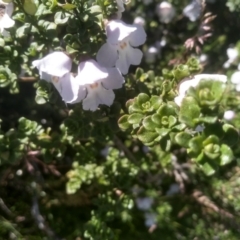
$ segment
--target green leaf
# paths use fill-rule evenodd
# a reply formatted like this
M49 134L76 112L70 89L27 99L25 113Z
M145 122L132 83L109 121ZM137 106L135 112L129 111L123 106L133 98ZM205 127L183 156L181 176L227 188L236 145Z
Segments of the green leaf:
M189 147L192 152L197 153L201 152L202 148L203 136L197 136L193 138L189 141Z
M205 162L202 166L201 164L201 167L204 173L208 176L210 176L214 174L215 173L215 169L213 167L209 162Z
M175 116L176 114L176 109L177 107L175 103L173 102L168 102L166 105L165 103L161 105L162 106L158 109L157 113L161 115L162 116L168 116L172 115Z
M134 103L134 99L130 99L125 103L127 104L125 104L127 109Z
M219 138L215 135L211 135L207 137L208 138L203 141L203 146L205 146L212 143L213 144L218 144L219 142Z
M35 12L35 16L41 17L39 16L47 15L52 13L48 8L48 7L43 4L40 4L38 8L36 14Z
M141 75L144 73L143 69L138 67L136 70L135 74L136 78L136 79L140 79Z
M182 123L179 124L174 126L172 129L173 130L181 131L185 129L186 127L186 125Z
M207 157L211 159L215 159L219 157L220 155L220 146L217 144L209 143L211 144L209 144L205 146L203 152L204 150L204 153Z
M171 115L171 116L168 117L169 126L170 128L174 126L177 122L177 118Z
M45 104L47 102L45 98L41 96L37 96L36 95L35 100L37 103L38 104Z
M192 139L192 137L189 133L183 132L179 133L175 136L175 141L181 146L187 148L190 140Z
M144 128L144 126L143 126L138 130L137 135L138 139L144 143L148 143L152 142L158 137L158 133L154 132L151 132Z
M17 29L16 33L16 37L18 38L22 38L22 37L26 36L29 31L30 27L30 23L25 23L24 25Z
M202 79L196 88L196 93L197 91L198 98L200 105L205 106L211 106L215 107L218 102L219 104L219 102L223 96L224 92L226 88L226 84L222 82L218 81L211 80L207 79Z
M58 5L60 5L63 9L68 10L72 10L76 8L76 5L68 3L64 4L60 4L58 2Z
M199 117L197 122L199 123L203 123L201 122L211 124L215 123L218 119L218 117L216 116L207 116L203 117Z
M151 105L155 111L156 110L161 106L161 105L163 101L162 100L159 96L153 96L155 95L151 96L150 103L151 101Z
M232 146L238 143L239 141L239 134L237 130L238 129L235 129L232 125L228 124L224 124L222 128L225 134L224 135L223 139L224 143L225 143L229 146Z
M23 5L24 11L30 15L35 15L35 14L37 11L38 6L37 5L35 1L33 0L24 0L24 4Z
M134 101L132 105L128 107L130 108L128 109L130 114L135 112L142 113L142 110L137 101Z
M139 113L135 113L131 114L128 118L128 122L131 124L140 124L140 121L141 123L143 116L144 118L144 115Z
M140 106L150 100L150 98L147 94L143 93L140 93L137 97L137 101Z
M220 165L223 166L229 163L234 159L234 155L230 147L224 144L221 145L221 150Z
M58 25L65 24L69 19L70 15L69 13L61 12L56 12L54 16L54 21L56 25Z
M156 113L157 114L153 114L151 117L152 120L156 125L161 126L161 115Z
M155 128L159 127L154 121L153 123L151 116L146 116L148 117L145 117L142 123L145 128L146 129L150 131L155 131Z
M4 47L5 46L5 42L3 38L0 38L0 47Z
M172 72L176 80L180 80L190 75L190 74L189 70L188 65L180 65L176 67Z
M201 70L201 66L199 60L197 58L193 57L192 57L188 59L187 64L189 68L189 71L192 72L197 72Z
M67 53L70 54L76 53L79 51L77 50L72 48L71 46L67 45L66 48Z
M170 131L170 129L162 128L156 128L156 132L162 137L166 136L166 134L167 136Z
M192 97L185 97L182 102L181 105L180 109L180 113L179 117L180 121L184 123L190 127L195 127L196 123L196 119L200 116L200 108L197 103L195 99Z
M124 115L120 117L118 121L118 123L119 127L123 130L126 130L131 127L131 125L128 121L129 115Z

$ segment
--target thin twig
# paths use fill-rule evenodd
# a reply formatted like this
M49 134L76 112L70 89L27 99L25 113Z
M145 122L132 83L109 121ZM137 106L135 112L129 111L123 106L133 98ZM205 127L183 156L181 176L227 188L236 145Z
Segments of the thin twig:
M0 198L0 207L4 213L5 212L9 217L13 217L13 214L9 208L7 207L2 198Z
M34 219L39 229L40 229L44 232L45 232L47 236L51 239L57 240L61 240L49 226L47 226L44 218L41 214L39 208L39 206L38 201L36 196L33 196L32 201L33 201L32 204L31 212L32 216Z
M131 152L123 143L115 134L114 138L114 142L117 146L117 147L123 151L126 156L127 157L132 161L136 163L137 162L134 156Z

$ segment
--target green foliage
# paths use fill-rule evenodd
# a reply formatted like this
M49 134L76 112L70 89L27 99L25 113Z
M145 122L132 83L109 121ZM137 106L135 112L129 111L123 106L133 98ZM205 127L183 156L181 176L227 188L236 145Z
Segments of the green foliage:
M229 9L231 12L238 11L240 10L240 1L238 0L228 0L226 4L226 5Z
M145 21L144 27L147 33L147 40L143 47L143 58L140 67L132 66L125 78L124 88L114 90L115 100L111 107L100 105L96 112L84 111L80 104L68 105L64 104L53 84L40 79L31 62L41 58L53 51L62 51L67 53L73 61L72 72L76 73L79 62L95 57L98 50L106 42L105 27L106 22L117 17L117 1L101 0L64 1L56 0L14 0L14 11L12 17L16 23L13 27L5 29L9 34L0 36L0 193L0 240L15 239L67 239L112 240L125 239L174 240L204 239L238 240L240 236L239 230L240 222L239 173L240 153L239 140L240 118L240 96L235 85L231 83L230 77L237 68L239 55L227 70L221 66L227 61L226 50L233 42L239 54L239 40L236 34L240 27L238 19L234 12L239 12L240 2L235 0L207 2L201 18L194 22L183 16L182 11L189 1L169 0L176 9L176 15L168 25L160 22L156 5L162 1L151 1L147 4L143 1L133 0L125 6L126 10L123 14L124 22L131 24L136 17L142 17ZM187 90L179 107L174 100L179 93L181 83L203 72L208 73L226 73L229 79L227 83L204 78L196 87L191 87ZM146 59L147 50L151 47L156 47L155 61L149 63ZM192 50L199 49L209 57L205 60ZM228 109L234 112L233 118L226 118L225 113ZM206 29L213 27L212 35L206 35ZM213 22L208 12L212 12L216 17ZM190 48L185 44L186 40L192 44Z

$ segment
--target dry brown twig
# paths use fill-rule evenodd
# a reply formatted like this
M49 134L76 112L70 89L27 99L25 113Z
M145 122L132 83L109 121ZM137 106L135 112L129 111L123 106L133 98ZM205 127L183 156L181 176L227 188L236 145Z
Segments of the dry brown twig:
M202 205L209 208L218 213L220 213L220 214L225 216L226 217L231 218L235 217L232 214L220 208L212 201L205 195L204 194L204 193L199 190L194 190L192 194L192 196L194 199L195 200Z
M204 43L206 41L212 36L212 31L211 22L217 17L210 12L208 12L204 14L205 8L206 7L205 0L203 0L202 3L202 16L200 20L200 24L196 34L192 37L186 40L184 44L185 48L189 51L193 50L193 48L198 55L201 51L201 47Z
M185 167L186 169L187 165L182 166L182 165L178 163L176 158L173 158L172 161L172 165L174 169L173 172L173 174L177 183L179 184L179 186L181 193L184 193L185 191L185 182L188 182L189 180L188 175L185 173L184 168Z

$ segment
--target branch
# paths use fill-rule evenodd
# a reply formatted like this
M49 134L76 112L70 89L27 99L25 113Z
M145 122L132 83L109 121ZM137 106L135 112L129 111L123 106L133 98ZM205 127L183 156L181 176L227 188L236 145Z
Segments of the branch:
M127 157L132 161L136 163L137 162L134 156L131 152L123 143L115 134L114 138L114 142L118 148L122 150L126 156Z
M61 240L49 226L47 226L44 218L41 214L39 210L39 206L38 201L36 196L33 196L32 201L32 205L31 212L32 216L34 219L39 229L40 229L44 232L45 232L47 236L51 239L57 240Z

